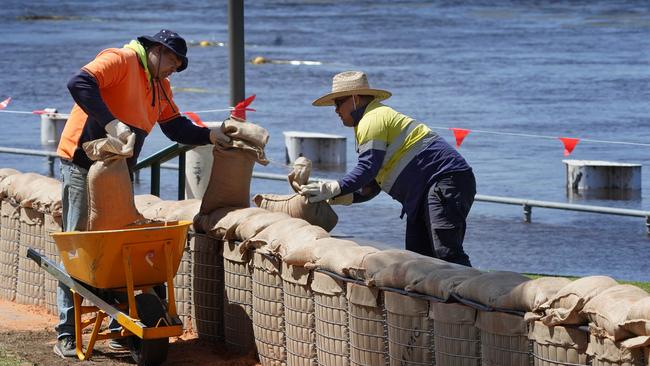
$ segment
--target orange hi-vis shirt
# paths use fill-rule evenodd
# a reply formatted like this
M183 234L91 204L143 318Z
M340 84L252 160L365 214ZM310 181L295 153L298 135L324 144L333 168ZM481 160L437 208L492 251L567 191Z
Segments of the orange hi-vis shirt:
M128 125L134 130L142 130L144 135L149 134L157 122L165 122L173 119L181 115L173 101L169 80L165 79L150 83L136 51L129 48L110 48L99 53L94 60L81 69L93 76L98 85L102 99L114 117ZM63 131L57 151L59 156L67 160L72 160L81 153L81 145L93 136L105 135L102 125L87 114L79 105L75 104ZM140 143L135 150L139 153L144 137L135 143Z

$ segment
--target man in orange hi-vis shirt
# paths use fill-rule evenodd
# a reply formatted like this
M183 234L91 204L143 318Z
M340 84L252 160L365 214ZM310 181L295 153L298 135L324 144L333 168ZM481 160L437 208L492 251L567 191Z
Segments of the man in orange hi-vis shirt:
M218 129L211 129L197 126L181 114L174 102L168 77L173 73L185 70L188 64L186 41L173 31L164 29L153 36L142 36L121 48L112 48L101 51L94 60L82 67L80 71L70 79L67 86L76 103L64 128L57 151L61 159L61 170L63 182L63 231L85 230L87 218L87 173L92 163L82 148L84 142L112 136L123 141L135 139L133 156L126 160L130 170L135 164L145 139L157 122L167 137L176 142L192 145L214 144L218 139L228 143L229 139ZM70 289L60 282L57 294L57 303L60 321L57 327L58 339L53 352L62 357L76 357L74 331L74 309ZM120 342L112 341L109 346L114 349L124 347Z

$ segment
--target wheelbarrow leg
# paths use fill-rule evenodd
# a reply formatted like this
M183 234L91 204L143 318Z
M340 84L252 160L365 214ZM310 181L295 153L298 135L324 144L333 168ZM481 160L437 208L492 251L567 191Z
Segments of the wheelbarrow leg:
M107 317L105 313L96 307L93 306L89 307L82 307L83 297L77 293L73 291L73 295L75 319L75 329L76 351L77 356L81 361L90 359L95 343L98 338L100 329L103 319ZM86 349L84 352L82 335L83 329L90 325L92 323L94 323L91 335ZM81 315L89 312L96 312L95 318L85 322L81 320ZM101 340L105 337L99 337Z
M133 319L139 319L138 313L135 300L133 274L132 267L131 252L131 248L128 244L122 247L122 257L126 280L127 282L127 292L129 308L129 316Z
M171 245L173 244L169 241L166 241L164 247L166 259L166 268L167 286L168 295L167 293L168 305L167 304L169 317L177 317L177 311L175 301L174 286L173 279L175 272L172 266L173 259L172 258L172 250Z

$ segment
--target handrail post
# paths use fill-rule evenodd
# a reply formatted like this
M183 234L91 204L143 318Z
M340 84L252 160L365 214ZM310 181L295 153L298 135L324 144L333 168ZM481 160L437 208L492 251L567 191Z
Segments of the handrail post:
M646 231L647 229L646 234L649 235L650 235L650 216L646 216Z
M160 164L159 162L155 162L151 164L151 194L156 196L160 196Z
M185 199L185 181L186 159L186 152L181 152L178 157L179 158L178 181L178 200L180 201Z
M532 206L528 205L529 204L525 204L523 205L524 215L524 222L529 223L531 222L532 210Z
M50 177L54 177L54 170L55 158L52 156L48 156L48 161L49 175Z

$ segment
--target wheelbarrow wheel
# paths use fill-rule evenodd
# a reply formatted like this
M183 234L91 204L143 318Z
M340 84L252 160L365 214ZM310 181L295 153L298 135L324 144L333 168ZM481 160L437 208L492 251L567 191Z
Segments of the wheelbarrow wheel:
M136 336L131 336L127 338L130 352L133 359L140 366L154 366L162 364L166 360L168 351L169 342L169 338L151 339L142 339ZM137 310L141 320L146 326L156 326L159 320L166 317L166 311L164 305L156 295L145 293L135 296Z

